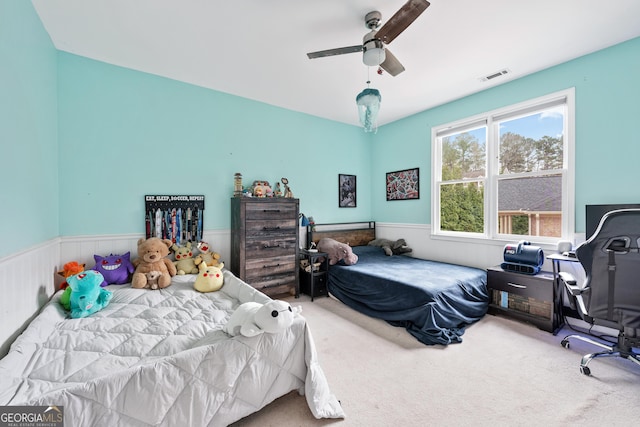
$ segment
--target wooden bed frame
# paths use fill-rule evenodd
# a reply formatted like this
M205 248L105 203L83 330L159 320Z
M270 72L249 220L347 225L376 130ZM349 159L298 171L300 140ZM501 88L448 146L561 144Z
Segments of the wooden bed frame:
M375 227L375 222L371 221L365 222L338 223L324 224L315 224L307 226L307 239L308 243L312 242L317 244L320 239L325 238L331 238L342 243L347 244L352 247L357 246L366 246L368 243L376 238Z

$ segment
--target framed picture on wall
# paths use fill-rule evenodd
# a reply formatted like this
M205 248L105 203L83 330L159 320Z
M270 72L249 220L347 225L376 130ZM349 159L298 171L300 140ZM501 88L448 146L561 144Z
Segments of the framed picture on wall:
M419 199L419 168L415 168L386 173L386 201L399 200Z
M339 198L339 207L357 207L356 198L356 176L354 175L339 174L339 186L338 190Z

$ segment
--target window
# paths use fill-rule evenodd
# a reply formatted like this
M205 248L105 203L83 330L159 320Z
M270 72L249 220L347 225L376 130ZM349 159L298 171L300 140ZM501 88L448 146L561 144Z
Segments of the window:
M432 231L434 235L511 240L526 240L540 242L555 242L561 238L570 239L574 229L573 186L573 142L574 90L572 89L432 129L433 188L432 195Z

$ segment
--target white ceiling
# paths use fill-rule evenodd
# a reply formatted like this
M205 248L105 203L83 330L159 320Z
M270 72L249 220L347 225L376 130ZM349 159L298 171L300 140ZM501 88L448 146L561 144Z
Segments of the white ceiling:
M332 120L358 125L355 97L371 78L371 86L381 90L382 100L379 124L384 124L618 43L640 36L640 0L431 0L431 6L405 31L387 46L407 70L395 77L386 74L380 75L363 64L359 53L309 60L307 52L360 44L365 33L364 14L373 10L381 11L383 25L406 0L90 0L31 0L57 49L108 63L181 81ZM480 78L503 69L511 70L508 75L484 83Z

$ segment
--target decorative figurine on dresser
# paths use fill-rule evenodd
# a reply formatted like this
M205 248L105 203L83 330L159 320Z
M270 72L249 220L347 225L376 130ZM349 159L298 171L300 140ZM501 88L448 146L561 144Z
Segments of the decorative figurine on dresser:
M299 210L299 200L294 198L279 198L233 197L231 201L231 256L230 269L237 276L260 291L272 297L287 294L299 296L299 270L298 266L299 230L298 224Z

